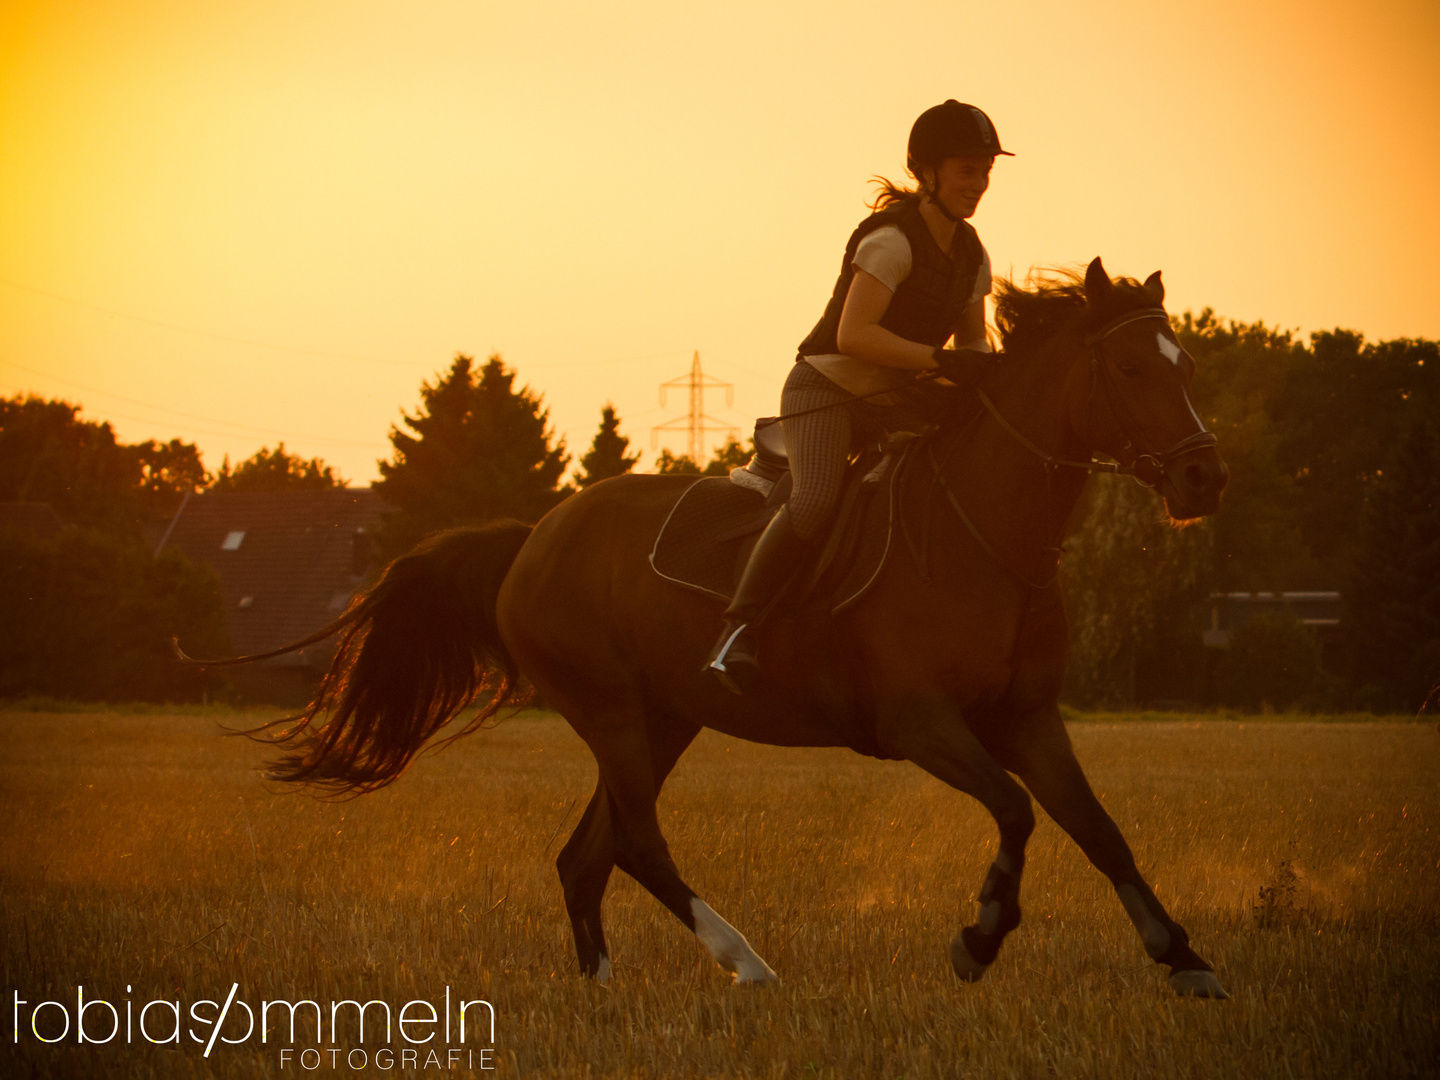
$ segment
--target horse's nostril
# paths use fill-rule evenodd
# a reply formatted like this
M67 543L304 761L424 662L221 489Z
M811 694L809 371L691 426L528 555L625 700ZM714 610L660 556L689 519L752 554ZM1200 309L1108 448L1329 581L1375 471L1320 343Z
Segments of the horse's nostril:
M1208 487L1209 471L1201 464L1197 462L1187 466L1184 473L1187 486L1192 490L1201 490Z

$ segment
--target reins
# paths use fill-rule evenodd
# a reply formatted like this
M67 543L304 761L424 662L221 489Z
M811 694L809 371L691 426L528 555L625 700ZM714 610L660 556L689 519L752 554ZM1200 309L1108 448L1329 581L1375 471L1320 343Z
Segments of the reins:
M1088 351L1092 372L1101 386L1111 412L1135 455L1134 461L1129 465L1092 458L1084 462L1056 457L1041 449L1009 423L982 388L977 392L982 404L1002 428L1025 448L1041 459L1047 470L1064 467L1133 477L1144 486L1154 488L1164 479L1168 465L1178 458L1199 449L1218 445L1218 438L1211 432L1202 430L1185 437L1168 449L1158 453L1140 451L1112 396L1108 371L1102 362L1100 347L1104 340L1121 328L1140 320L1154 318L1170 319L1163 308L1153 307L1125 313L1084 338L1084 348ZM1147 462L1156 470L1153 481L1141 475L1141 462Z
M768 427L779 422L831 409L847 407L855 402L901 391L908 387L939 377L940 372L932 370L917 372L913 377L896 385L864 394L851 394L847 399L757 420L757 427ZM996 361L1001 358L997 354Z
M1164 480L1169 465L1182 456L1200 449L1219 445L1216 436L1203 428L1161 452L1140 451L1111 392L1109 374L1101 354L1101 345L1110 335L1123 327L1144 319L1169 317L1163 308L1153 307L1128 312L1110 321L1083 339L1083 348L1088 353L1093 379L1100 384L1109 408L1135 456L1130 465L1090 458L1087 462L1063 458L1045 451L1013 426L998 409L983 388L976 392L985 409L1004 431L1029 452L1040 459L1047 474L1053 476L1055 469L1064 468L1131 476L1146 487L1155 488ZM1058 543L1042 550L1055 554L1055 569L1044 582L1035 580L1011 566L985 537L968 514L950 485L934 452L933 439L926 439L926 450L935 478L955 514L987 555L1025 585L1038 591L1050 588L1058 578L1061 549ZM1141 473L1142 468L1149 474L1149 478Z

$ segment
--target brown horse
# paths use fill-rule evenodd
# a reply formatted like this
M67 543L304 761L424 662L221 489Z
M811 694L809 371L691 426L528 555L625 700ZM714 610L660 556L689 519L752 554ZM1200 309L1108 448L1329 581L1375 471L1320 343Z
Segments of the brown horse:
M950 944L951 963L962 980L978 980L1020 920L1019 891L1035 798L1112 882L1150 957L1170 968L1179 993L1223 998L1220 983L1141 876L1128 846L1081 772L1057 707L1066 661L1066 622L1056 578L1059 540L1098 450L1159 492L1174 519L1214 513L1228 472L1186 395L1194 364L1170 332L1158 272L1145 282L1111 281L1096 258L1085 275L1029 291L1002 284L997 307L1005 358L963 422L944 426L914 451L899 481L901 507L930 513L929 558L892 557L866 596L832 620L804 603L776 613L760 634L764 673L742 698L701 672L720 615L718 602L660 579L646 560L662 522L692 477L625 476L599 483L564 502L532 528L511 522L441 534L392 564L373 591L325 633L344 632L340 652L321 693L290 737L299 741L272 776L350 791L367 791L394 780L427 740L488 686L488 702L463 735L512 699L527 679L588 744L598 763L599 784L557 861L582 973L604 979L611 974L600 907L611 871L618 865L668 907L742 983L776 978L742 935L687 887L670 856L656 816L656 798L670 770L703 726L769 745L850 747L869 756L908 760L982 803L998 822L1000 848L980 891L980 917Z

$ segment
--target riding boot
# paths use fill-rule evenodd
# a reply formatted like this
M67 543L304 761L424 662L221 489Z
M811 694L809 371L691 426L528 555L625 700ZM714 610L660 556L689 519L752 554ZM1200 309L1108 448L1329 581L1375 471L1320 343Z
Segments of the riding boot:
M791 525L787 506L781 508L759 538L747 562L730 605L725 612L722 632L704 667L733 692L740 695L758 670L755 631L770 605L813 549L813 545L796 534Z

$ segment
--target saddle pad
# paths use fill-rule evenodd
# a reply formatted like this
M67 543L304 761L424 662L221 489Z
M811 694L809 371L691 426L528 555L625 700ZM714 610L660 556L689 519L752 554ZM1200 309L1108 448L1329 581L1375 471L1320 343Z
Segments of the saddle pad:
M652 566L662 578L726 601L732 597L738 574L756 538L774 513L766 508L766 498L755 491L733 483L728 477L708 477L696 481L684 491L662 526L649 558Z
M682 494L662 526L649 558L652 566L663 579L729 602L754 543L775 512L761 495L719 476L698 480ZM858 600L878 577L892 545L893 513L900 454L860 476L844 492L838 523L822 549L822 559L804 585L805 594L827 596L833 612L838 613Z

